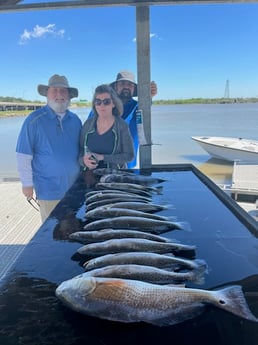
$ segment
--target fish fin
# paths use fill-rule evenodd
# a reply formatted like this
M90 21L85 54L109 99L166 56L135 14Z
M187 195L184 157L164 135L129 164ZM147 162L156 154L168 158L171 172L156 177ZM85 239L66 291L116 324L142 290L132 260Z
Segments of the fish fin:
M233 285L218 291L214 290L215 295L217 295L217 301L216 306L233 314L248 320L258 322L258 318L255 317L250 310L242 290L241 286L235 285Z
M170 316L167 316L163 318L148 321L152 324L161 327L164 326L168 326L183 322L184 321L194 318L203 313L205 306L202 304L191 304L188 306L181 306L180 308L180 312L175 312L174 310L172 311Z

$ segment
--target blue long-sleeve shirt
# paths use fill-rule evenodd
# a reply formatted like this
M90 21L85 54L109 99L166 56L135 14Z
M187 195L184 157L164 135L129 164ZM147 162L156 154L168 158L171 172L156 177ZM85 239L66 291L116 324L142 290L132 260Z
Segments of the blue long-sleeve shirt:
M79 161L79 141L82 124L77 115L67 110L61 122L57 115L48 105L32 113L25 119L19 135L15 152L32 156L31 164L33 183L36 193L36 197L40 200L59 200L63 198L66 192L73 184L78 176L80 170Z

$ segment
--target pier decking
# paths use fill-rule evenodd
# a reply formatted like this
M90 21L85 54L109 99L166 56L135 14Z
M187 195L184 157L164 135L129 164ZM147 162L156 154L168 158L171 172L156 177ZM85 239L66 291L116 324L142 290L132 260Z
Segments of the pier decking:
M0 102L0 112L3 111L13 111L28 110L32 111L40 108L45 104L40 103L36 103L14 102Z
M0 192L1 196L0 203L0 281L1 280L14 263L20 254L39 228L41 224L40 214L28 203L22 193L20 182L5 182L0 184Z

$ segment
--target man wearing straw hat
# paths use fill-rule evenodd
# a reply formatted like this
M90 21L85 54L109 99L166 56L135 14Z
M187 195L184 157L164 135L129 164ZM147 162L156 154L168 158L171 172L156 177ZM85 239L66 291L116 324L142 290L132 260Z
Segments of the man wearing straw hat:
M42 221L44 221L75 181L80 171L80 167L78 162L79 152L79 138L82 125L81 121L77 115L68 110L71 98L78 97L78 88L70 87L66 76L54 75L49 80L48 85L38 85L38 91L40 95L47 97L47 104L40 109L33 112L25 119L18 138L16 150L17 162L17 166L22 185L22 191L29 202L33 202L34 191L39 205Z

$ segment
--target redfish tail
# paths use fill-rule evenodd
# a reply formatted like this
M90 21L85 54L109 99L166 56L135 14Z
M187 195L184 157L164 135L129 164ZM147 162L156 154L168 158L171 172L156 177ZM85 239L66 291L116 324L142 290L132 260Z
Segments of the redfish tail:
M216 306L217 306L240 317L251 321L258 322L258 318L253 315L248 305L242 290L241 286L235 285L234 286L230 286L228 287L218 291L214 291L217 295L217 302Z

